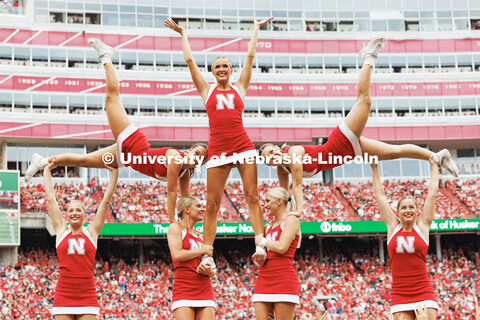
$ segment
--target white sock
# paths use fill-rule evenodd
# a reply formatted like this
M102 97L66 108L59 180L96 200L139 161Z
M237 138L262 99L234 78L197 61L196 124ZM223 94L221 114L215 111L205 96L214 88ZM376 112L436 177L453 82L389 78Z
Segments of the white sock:
M40 159L40 164L42 167L43 168L49 164L48 158L46 157Z
M439 158L438 154L434 154L434 158L433 159L436 163L440 165L440 156Z
M374 63L375 59L374 57L368 54L368 55L365 56L364 60L364 64L371 65L369 66L374 67Z
M111 58L109 54L106 54L100 57L101 59L102 65L106 64L107 63L112 63L112 62Z

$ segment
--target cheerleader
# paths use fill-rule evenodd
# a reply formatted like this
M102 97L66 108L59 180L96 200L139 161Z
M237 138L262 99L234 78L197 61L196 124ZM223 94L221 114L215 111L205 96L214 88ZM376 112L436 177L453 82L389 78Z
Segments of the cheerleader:
M257 320L266 320L271 312L274 312L277 320L283 319L290 320L294 319L295 306L299 303L299 298L300 284L293 266L293 259L300 237L300 224L297 217L288 213L287 208L290 197L285 189L281 187L275 187L268 191L265 196L265 209L267 213L273 220L265 226L265 237L260 238L260 244L267 248L267 260L256 253L253 255L253 259L256 264L261 266L259 272L254 289L254 294L252 300L254 304L255 314Z
M99 310L93 272L98 237L105 221L108 211L110 202L115 190L118 178L118 169L108 168L111 172L111 177L102 201L99 206L93 222L87 227L83 226L86 214L86 209L83 203L76 201L71 201L68 205L66 215L69 227L63 219L56 199L51 177L51 170L57 166L54 158L51 163L44 168L44 183L49 215L56 234L56 249L59 261L60 273L55 292L52 313L56 320L95 320Z
M212 286L210 280L215 274L214 266L211 264L204 264L200 265L202 255L213 255L213 246L202 246L203 239L200 233L194 228L194 224L203 220L205 210L199 199L189 196L180 198L177 204L178 215L180 222L171 224L167 232L168 245L170 250L175 271L175 278L172 290L172 308L175 318L181 320L211 320L215 319L215 305Z
M431 281L428 276L426 266L426 257L429 245L429 229L434 217L435 204L439 185L439 167L432 154L429 160L431 169L429 187L422 213L418 213L418 201L412 197L403 197L398 201L396 215L391 209L383 189L377 164L372 166L373 184L375 196L381 217L387 226L387 245L390 261L392 276L392 285L390 310L396 320L402 317L406 320L421 319L414 312L423 305L427 308L426 312L429 320L436 320L436 313L439 308Z

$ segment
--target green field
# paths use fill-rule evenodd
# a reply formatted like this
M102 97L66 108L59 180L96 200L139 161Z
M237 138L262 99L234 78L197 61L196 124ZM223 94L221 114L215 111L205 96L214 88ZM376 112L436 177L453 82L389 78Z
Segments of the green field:
M0 245L20 245L19 228L19 224L20 220L18 211L0 211Z

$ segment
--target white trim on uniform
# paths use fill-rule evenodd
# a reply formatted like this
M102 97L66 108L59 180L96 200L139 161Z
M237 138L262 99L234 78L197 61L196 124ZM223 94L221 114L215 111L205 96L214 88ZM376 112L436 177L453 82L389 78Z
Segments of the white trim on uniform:
M218 159L213 160L209 160L207 163L207 170L211 168L222 166L227 164L231 164L233 163L238 164L242 162L247 158L254 157L258 155L256 150L255 149L251 149L246 151L229 156L225 157L217 157Z
M393 306L390 306L390 312L393 313L404 311L408 311L417 310L420 306L424 305L427 308L439 309L438 303L436 301L430 300L424 300L418 302L402 304L398 304Z
M84 227L83 230L83 232L91 242L93 246L94 246L96 250L97 248L97 243L93 241L93 240L88 230L88 227Z
M252 298L252 302L288 302L292 303L299 304L299 296L297 295L285 294L254 294Z
M134 133L137 129L134 124L131 124L126 128L118 135L116 145L116 154L117 164L119 168L121 167L125 167L121 160L122 146L123 143L130 135Z
M358 138L345 123L346 122L342 122L339 126L340 131L349 139L351 143L354 150L355 156L362 156L362 151L360 143Z
M397 225L391 235L389 239L387 239L387 247L388 245L391 240L395 235L395 234L399 232L402 228L401 224L397 224Z
M178 308L183 307L212 307L216 309L216 305L214 301L212 300L189 300L185 299L183 300L178 300L173 302L172 305L172 311Z
M58 248L58 247L65 238L71 231L69 227L67 227L67 228L63 234L60 238L58 242L57 244L56 242L56 248Z
M429 243L425 238L422 233L416 222L414 224L414 229L417 233L422 240L423 238L423 240L428 247Z
M69 315L74 314L79 315L86 314L90 314L99 315L99 307L52 307L51 312L52 315L59 315L64 314Z
M231 86L237 93L241 99L244 104L244 100L237 86L232 84L231 85Z
M204 104L206 104L210 98L211 94L212 96L213 91L216 87L216 85L210 85L210 89L209 90L205 101Z
M186 229L182 229L182 241L184 239L187 233L187 230Z

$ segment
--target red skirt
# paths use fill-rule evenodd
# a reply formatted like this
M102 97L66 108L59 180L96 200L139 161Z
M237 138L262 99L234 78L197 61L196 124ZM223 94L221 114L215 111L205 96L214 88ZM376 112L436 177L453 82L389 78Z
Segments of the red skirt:
M214 297L211 282L209 277L192 272L188 272L181 270L184 272L176 272L172 290L172 310L181 307L215 307Z
M93 275L90 277L76 277L66 276L61 274L56 286L52 311L52 315L61 314L99 314L99 304L97 300L97 295Z
M284 259L277 259L267 260L265 264L260 268L254 289L253 302L289 302L299 304L300 283L293 267L292 259L286 258Z

